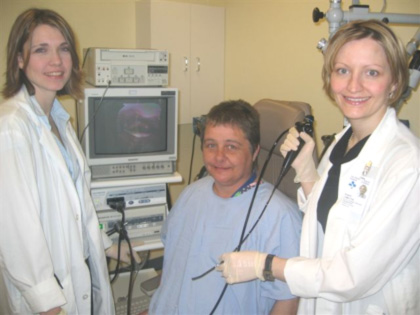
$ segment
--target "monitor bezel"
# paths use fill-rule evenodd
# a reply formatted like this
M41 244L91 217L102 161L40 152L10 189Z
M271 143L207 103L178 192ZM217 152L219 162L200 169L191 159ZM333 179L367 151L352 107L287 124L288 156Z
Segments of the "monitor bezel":
M92 88L85 88L84 92L85 94L82 104L82 115L79 121L79 133L85 129L83 137L81 140L82 147L85 153L89 166L104 165L114 165L135 163L171 161L176 161L177 157L177 143L178 109L178 90L173 88L119 88L103 88L96 87ZM92 112L89 108L93 99L122 98L131 99L135 98L139 99L144 98L156 98L163 97L167 99L167 128L166 132L167 142L167 150L163 151L134 154L122 154L118 156L95 155L94 150L94 139L93 124L89 124L92 119L93 121Z

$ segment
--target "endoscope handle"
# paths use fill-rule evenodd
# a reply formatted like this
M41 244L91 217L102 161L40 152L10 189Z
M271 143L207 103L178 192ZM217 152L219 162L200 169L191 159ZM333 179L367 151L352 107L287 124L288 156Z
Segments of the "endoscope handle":
M282 168L282 172L283 176L288 172L294 160L297 156L304 145L305 144L304 140L300 137L298 138L300 143L297 150L292 150L288 152L284 160ZM295 124L295 127L299 133L303 131L311 136L313 136L313 127L314 117L311 115L307 115L304 120Z
M313 135L313 127L314 117L311 115L306 115L303 121L295 123L295 127L299 133L304 131L304 132L308 134L312 137ZM305 142L300 138L299 136L299 141L301 142Z

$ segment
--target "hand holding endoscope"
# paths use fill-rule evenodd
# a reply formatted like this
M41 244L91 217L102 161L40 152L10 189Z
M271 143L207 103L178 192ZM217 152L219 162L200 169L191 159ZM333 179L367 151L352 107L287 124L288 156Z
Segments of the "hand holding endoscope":
M291 166L291 165L297 156L304 145L305 141L300 137L298 138L299 142L299 145L297 149L298 150L292 150L288 152L284 160L282 167L282 173L281 171L282 176L286 175L286 174L289 170ZM311 136L313 136L313 127L314 117L311 115L307 115L304 120L295 124L295 127L298 132L304 132Z

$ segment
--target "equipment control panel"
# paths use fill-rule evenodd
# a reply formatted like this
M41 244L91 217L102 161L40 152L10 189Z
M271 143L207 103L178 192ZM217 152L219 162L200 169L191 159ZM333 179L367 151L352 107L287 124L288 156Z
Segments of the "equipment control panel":
M85 63L83 67L85 71L86 78L86 82L96 87L115 86L124 86L129 87L134 86L138 87L151 86L166 86L169 84L168 79L169 59L168 52L164 50L119 49L101 48L91 47L84 50L85 58Z
M147 162L129 163L114 165L95 165L91 168L92 174L92 178L96 179L105 178L119 177L130 176L147 176L158 175L171 174L175 172L176 166L176 161L157 161L153 162Z
M150 205L166 204L166 184L156 184L154 185L143 185L122 187L100 188L93 188L91 192L95 207L98 212L113 209L108 204L110 200L114 200L123 197L126 209Z
M137 207L124 210L125 216L125 221L124 225L129 237L131 241L136 240L142 240L146 243L160 243L161 230L165 219L166 219L167 209L166 205L153 205L151 206ZM101 229L108 233L113 230L116 231L109 236L113 242L117 242L119 237L118 231L121 223L122 214L113 210L108 211L102 211L98 212L98 218Z
M118 242L119 234L123 224L131 241L142 240L146 246L150 246L150 248L161 248L162 244L160 239L162 227L168 213L166 184L152 184L150 185L141 185L110 187L92 188L91 193L97 213L101 229L105 231L110 237L113 242ZM121 205L123 209L114 209L109 206L114 205L116 202ZM122 212L124 212L124 223L123 219Z

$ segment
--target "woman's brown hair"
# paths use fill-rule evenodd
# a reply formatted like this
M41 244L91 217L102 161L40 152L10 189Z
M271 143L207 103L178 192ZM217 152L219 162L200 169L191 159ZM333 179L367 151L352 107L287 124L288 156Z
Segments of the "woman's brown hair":
M23 70L19 68L18 59L20 55L24 61L24 69L27 65L30 57L29 51L25 51L25 43L32 40L32 35L36 27L40 25L48 25L59 30L68 43L72 60L72 72L69 80L65 85L62 90L58 91L56 95L69 95L76 99L80 99L83 94L83 90L82 83L83 77L77 52L77 45L75 36L70 26L62 16L52 10L31 8L25 11L18 16L13 25L8 39L7 50L6 82L2 91L3 97L9 98L18 93L22 86L25 85L30 95L35 95L35 89L31 83L27 78Z

